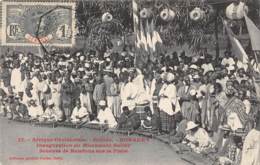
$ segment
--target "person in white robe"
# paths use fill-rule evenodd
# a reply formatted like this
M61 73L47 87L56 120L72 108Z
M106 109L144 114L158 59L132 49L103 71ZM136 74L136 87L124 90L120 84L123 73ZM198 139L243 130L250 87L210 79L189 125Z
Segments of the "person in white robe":
M115 128L117 125L117 123L111 109L106 106L106 102L105 100L101 100L99 103L100 108L101 108L97 116L97 121L101 124L107 124L109 128Z
M258 116L256 121L256 127L249 132L245 139L243 147L242 152L241 164L239 165L260 165L260 111L259 111L257 116Z
M14 93L18 94L16 93L21 92L21 90L22 78L21 69L18 61L17 60L14 64L14 67L11 73L11 79L10 81L11 85L13 88Z
M71 122L74 124L85 122L87 122L89 119L89 114L86 107L82 106L81 105L81 101L79 99L76 101L76 105L74 109L73 110L71 117Z
M63 112L59 109L56 108L54 102L51 100L48 101L48 106L44 113L39 117L39 121L42 122L49 121L53 122L62 121L63 119Z
M133 110L135 108L137 93L138 95L138 89L134 83L125 79L124 85L123 83L120 90L120 94L122 101L121 108L125 106L128 106L129 110ZM126 78L128 78L127 76Z
M44 113L42 107L36 104L35 100L30 100L28 104L28 111L29 115L31 118L32 119L37 119Z

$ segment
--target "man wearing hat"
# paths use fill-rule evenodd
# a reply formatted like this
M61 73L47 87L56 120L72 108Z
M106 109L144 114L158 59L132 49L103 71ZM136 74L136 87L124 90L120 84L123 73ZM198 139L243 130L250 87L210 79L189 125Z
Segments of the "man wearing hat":
M117 123L111 109L108 107L107 106L106 102L105 100L101 100L99 103L100 109L97 116L96 120L101 124L107 124L109 128L115 128L117 124Z
M187 134L185 138L185 140L192 149L197 152L200 152L211 146L213 143L205 129L198 127L200 126L192 121L189 121L187 124L187 129L186 127Z

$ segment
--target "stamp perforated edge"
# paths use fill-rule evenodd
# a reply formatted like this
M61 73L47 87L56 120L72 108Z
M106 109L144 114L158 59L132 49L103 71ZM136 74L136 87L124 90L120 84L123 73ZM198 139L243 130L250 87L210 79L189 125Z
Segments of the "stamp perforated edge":
M52 43L54 44L47 43L46 45L52 46L63 47L71 47L75 45L76 25L75 14L76 6L76 2L36 2L10 2L2 1L2 30L2 41L1 45L4 46L30 46L39 47L40 45L41 44L25 43L7 43L6 40L6 34L5 36L6 31L7 11L6 12L7 5L29 5L33 6L38 5L44 5L49 6L47 5L58 6L68 6L72 8L72 28L72 34L71 43L67 44L62 44Z

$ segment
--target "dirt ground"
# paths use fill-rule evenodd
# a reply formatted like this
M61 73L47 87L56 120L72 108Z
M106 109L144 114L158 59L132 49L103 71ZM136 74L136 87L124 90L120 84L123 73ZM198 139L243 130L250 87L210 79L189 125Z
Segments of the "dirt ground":
M26 123L20 123L13 121L9 121L4 118L0 118L1 131L0 146L1 149L0 154L0 165L44 165L48 164L57 165L89 165L93 164L98 165L142 165L173 165L186 165L190 164L180 158L180 156L173 151L170 147L156 140L143 138L138 136L130 136L130 138L126 136L117 134L104 133L100 131L87 129L86 128L78 129L59 127L54 128L40 127L36 127ZM78 143L82 145L87 143L91 145L96 144L112 144L113 147L108 147L111 153L102 153L102 149L97 153L87 153L89 152L75 153L69 149L68 153L65 152L57 153L52 150L50 151L49 148L43 148L42 154L39 152L41 148L37 148L37 144L55 144L58 142L35 142L33 138L47 138L51 139L58 138L73 138L84 139L80 142L59 142L59 144L71 144ZM117 148L113 148L114 144L118 144ZM72 148L76 150L78 148ZM46 150L50 152L46 153ZM92 148L94 152L94 148ZM133 141L135 142L128 142Z

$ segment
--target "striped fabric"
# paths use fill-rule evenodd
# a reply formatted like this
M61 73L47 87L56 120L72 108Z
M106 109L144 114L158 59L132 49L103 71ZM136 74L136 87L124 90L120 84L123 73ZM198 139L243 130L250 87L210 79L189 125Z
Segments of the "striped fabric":
M161 128L162 131L168 133L169 133L174 129L175 125L174 119L174 115L171 116L164 112L165 111L160 111Z

